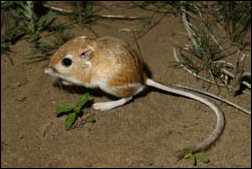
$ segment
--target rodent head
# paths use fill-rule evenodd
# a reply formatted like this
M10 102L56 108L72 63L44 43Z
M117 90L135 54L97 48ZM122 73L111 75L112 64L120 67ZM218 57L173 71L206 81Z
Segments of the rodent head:
M79 85L84 85L89 83L91 77L92 71L92 62L94 56L95 46L95 40L84 36L76 38L75 38L67 42L59 48L51 58L49 64L45 69L44 72L49 75L58 79L61 79L66 81L72 83Z

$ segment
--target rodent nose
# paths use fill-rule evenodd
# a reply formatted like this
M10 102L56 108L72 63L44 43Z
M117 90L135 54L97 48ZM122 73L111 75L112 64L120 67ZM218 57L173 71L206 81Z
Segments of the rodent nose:
M48 66L44 68L44 72L45 74L49 74L51 70L50 71L51 67L49 66Z
M55 68L51 66L48 66L44 68L44 73L46 74L50 74L54 72L57 72Z

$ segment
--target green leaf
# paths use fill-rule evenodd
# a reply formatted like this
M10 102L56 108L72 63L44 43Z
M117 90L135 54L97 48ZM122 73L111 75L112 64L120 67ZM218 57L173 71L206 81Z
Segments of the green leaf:
M76 113L74 112L72 113L70 113L67 117L65 121L65 129L68 130L71 128L76 119Z
M79 98L75 107L75 112L78 113L80 112L82 107L85 105L89 98L89 93L86 93Z
M18 31L17 27L13 26L9 28L6 32L6 38L5 36L6 40L11 40L16 36L17 36Z
M31 1L16 1L16 3L22 8L19 8L19 9L24 16L28 19L31 20L32 18L32 12L33 14L32 10L33 6L33 2Z
M55 18L56 14L57 13L55 13L51 11L46 14L40 17L41 18L37 21L36 25L37 24L38 31L39 31L45 28L48 24L49 23Z
M47 18L47 15L43 15L45 16L41 16L39 20L38 20L36 24L37 24L38 31L39 30L40 30L45 26Z
M195 166L196 166L197 162L196 156L194 155L192 155L189 160L190 160L190 163Z
M25 2L21 1L16 1L17 4L23 8L25 8Z
M209 160L206 154L202 153L197 153L195 154L197 159L204 163L208 163L209 161Z
M96 121L96 120L93 114L89 115L88 117L86 117L85 121L93 123L97 122Z
M74 105L66 103L62 103L54 110L54 114L57 115L58 115L64 112L68 112L74 109Z
M185 154L184 158L186 159L191 158L192 154L190 153L186 154Z
M8 44L6 42L2 42L1 40L1 50L5 50L9 48Z

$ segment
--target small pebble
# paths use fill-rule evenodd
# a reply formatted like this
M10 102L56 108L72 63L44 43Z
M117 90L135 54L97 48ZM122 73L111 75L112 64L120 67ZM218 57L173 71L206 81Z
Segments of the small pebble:
M17 97L17 101L21 102L25 100L27 98L25 96L21 95Z

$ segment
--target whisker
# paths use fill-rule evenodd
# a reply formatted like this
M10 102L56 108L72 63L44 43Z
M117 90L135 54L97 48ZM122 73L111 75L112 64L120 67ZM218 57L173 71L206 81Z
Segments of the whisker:
M64 89L63 85L61 84L60 80L57 80L57 85L58 85L60 89Z

